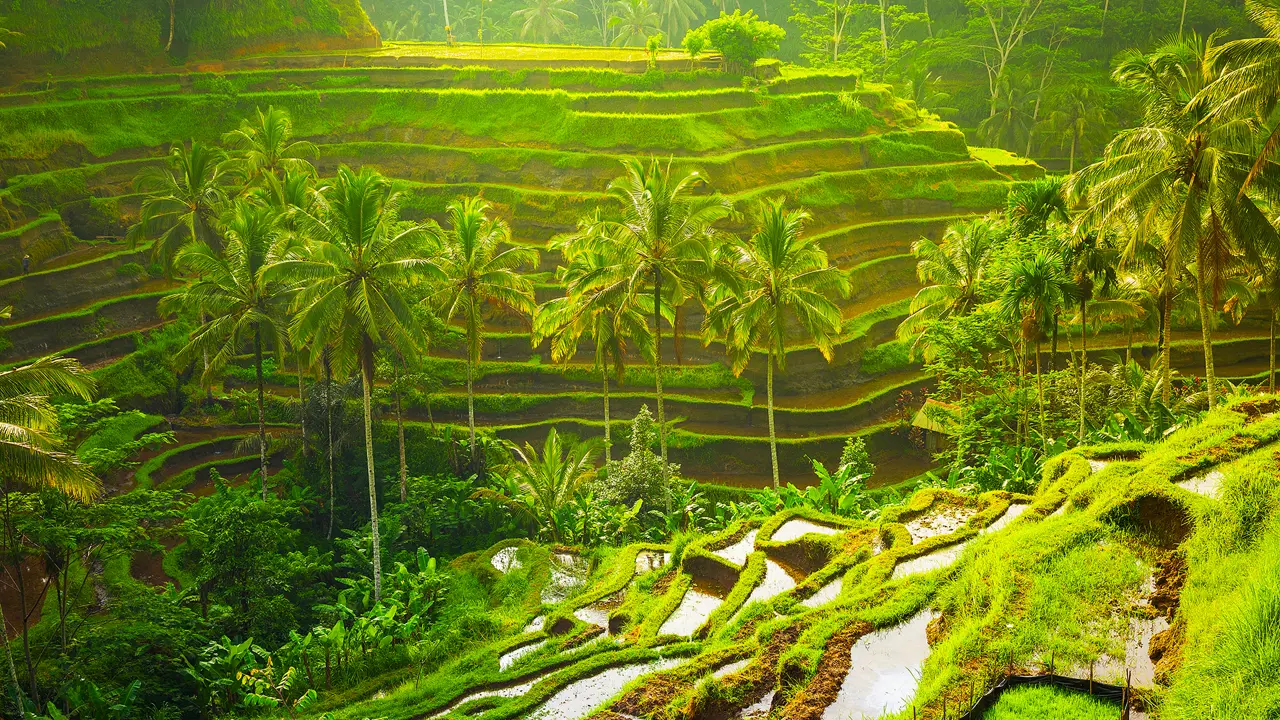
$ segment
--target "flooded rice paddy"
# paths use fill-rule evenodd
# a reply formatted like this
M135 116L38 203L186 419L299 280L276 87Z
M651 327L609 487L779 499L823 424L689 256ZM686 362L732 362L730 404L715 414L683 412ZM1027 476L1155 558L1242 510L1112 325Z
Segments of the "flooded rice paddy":
M944 506L904 524L914 544L930 538L950 534L965 526L976 513L976 508L949 506Z
M933 552L929 554L899 563L894 569L891 579L899 579L915 574L927 572L949 566L955 562L960 556L968 542L966 541Z
M493 567L503 573L522 567L522 562L516 557L517 553L517 548L513 547L507 547L499 550L493 554L490 561Z
M658 630L660 635L676 635L686 637L691 636L722 603L722 599L701 591L692 586L686 593L679 606Z
M847 720L872 719L904 710L915 694L924 663L930 652L927 636L927 627L933 616L929 611L923 611L900 625L871 633L858 640L850 650L852 663L849 672L836 698L824 712L823 720Z
M816 608L825 605L833 601L838 597L842 590L843 584L843 578L839 577L821 588L814 595L800 602L803 607Z
M655 570L664 566L669 562L670 554L666 552L658 551L643 550L638 553L635 562L635 574L639 575Z
M1178 483L1178 486L1194 493L1213 498L1217 496L1219 490L1224 476L1220 470L1214 470L1202 475L1196 476L1182 482Z
M647 674L671 668L681 663L681 659L670 658L647 663L641 663L610 668L598 674L573 682L557 692L528 717L532 720L579 720L591 714L597 707L617 694L629 683Z
M985 535L997 532L1002 530L1024 513L1030 506L1026 504L1011 504L1001 517L980 531L978 535Z
M788 542L793 541L808 534L834 535L844 531L842 529L814 523L806 520L793 519L784 523L773 535L770 539L776 542Z
M781 565L770 559L766 561L766 570L764 578L753 590L749 596L744 606L757 602L765 601L794 588L796 583Z
M739 566L745 565L748 556L754 548L755 541L758 534L758 530L751 530L739 540L733 544L729 546L719 550L712 551L713 554Z
M504 672L522 658L545 646L547 640L542 640L521 646L501 656L499 660L500 670Z

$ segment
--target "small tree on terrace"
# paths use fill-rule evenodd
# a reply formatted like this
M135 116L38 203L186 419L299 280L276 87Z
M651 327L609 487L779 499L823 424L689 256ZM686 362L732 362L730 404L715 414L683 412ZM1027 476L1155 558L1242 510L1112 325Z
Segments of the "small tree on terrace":
M698 32L705 32L709 44L721 53L727 70L731 72L746 73L752 68L757 60L777 50L786 35L786 31L777 25L758 19L754 11L735 10L733 14L725 14L704 24Z

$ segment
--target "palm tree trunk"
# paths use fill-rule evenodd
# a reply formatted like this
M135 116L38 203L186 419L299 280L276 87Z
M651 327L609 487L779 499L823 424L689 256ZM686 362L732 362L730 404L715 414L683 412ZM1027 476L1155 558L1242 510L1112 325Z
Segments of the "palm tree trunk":
M661 373L662 369L661 356L661 270L655 268L654 275L654 315L655 331L654 364L658 426L660 446L661 468L661 476L666 498L666 508L669 513L671 509L671 494L669 484L667 454L667 442Z
M1180 17L1180 21L1178 35L1179 39L1183 38L1183 34L1185 22L1185 18L1187 6L1187 0L1183 0L1182 8Z
M1275 394L1276 366L1276 354L1275 350L1276 330L1276 311L1274 308L1271 313L1270 332L1269 363L1269 393Z
M372 438L371 396L374 373L372 339L366 336L363 341L362 364L363 408L366 456L370 501L372 545L372 559L374 579L374 602L380 601L381 583L381 560L375 472Z
M1127 323L1127 339L1125 361L1126 368L1132 360L1132 349L1134 328L1131 321Z
M255 323L254 330L254 344L257 391L258 437L261 477L261 496L264 503L267 498L267 451L265 427L264 402L264 383L262 367L262 350L260 330Z
M1047 434L1043 386L1043 374L1040 365L1040 341L1038 337L1035 344L1036 375L1040 428L1042 439L1042 447L1047 449Z
M773 393L773 384L774 362L772 350L767 356L767 406L772 472L773 489L776 491L779 487L779 466L777 457Z
M1060 316L1059 311L1055 310L1054 315L1053 322L1050 359L1050 366L1052 370L1057 371L1058 345L1058 337Z
M468 422L470 437L470 459L472 470L478 471L477 461L475 416L474 409L473 374L473 360L471 354L470 345L468 348L466 381L467 385L468 411Z
M924 11L928 34L930 38L934 37L932 26L932 22L929 7L928 0L924 0Z
M175 21L175 6L176 0L169 0L169 29L168 40L164 49L164 52L168 53L171 49L174 37Z
M327 451L329 500L328 504L329 516L327 539L332 539L334 530L335 512L335 489L333 461L332 405L331 401L332 379L332 371L328 347L323 349L323 359L325 374L325 391L324 400L326 409Z
M1211 410L1216 404L1216 384L1212 340L1212 321L1211 310L1205 292L1203 270L1199 270L1196 285L1202 330L1202 334L1208 402L1208 406Z
M1087 364L1087 301L1082 297L1081 301L1082 339L1082 348L1079 389L1079 429L1078 440L1083 444L1085 431L1085 380Z
M1109 0L1104 0L1104 5L1100 29L1100 38L1105 38L1106 21L1109 8Z
M1165 293L1162 325L1164 361L1163 374L1162 402L1167 406L1171 403L1171 367L1172 363L1171 352L1171 339L1172 291L1171 289Z
M405 435L402 411L402 393L397 389L396 396L396 415L398 435L399 453L400 500L404 503L407 499L407 472L405 442Z
M11 688L13 700L16 710L16 717L22 720L25 716L25 710L22 701L22 693L20 684L16 673L16 669L11 648L7 636L7 632L0 632L0 642L3 642L6 661L8 668L8 680ZM3 617L3 608L0 604L0 617Z
M306 425L306 413L304 389L303 374L303 363L300 349L298 352L298 391L300 423L300 429L302 437L302 452L305 458L308 454L307 436Z
M612 445L611 440L610 417L609 396L609 380L607 368L602 373L603 379L604 432L605 462L611 462L611 449Z

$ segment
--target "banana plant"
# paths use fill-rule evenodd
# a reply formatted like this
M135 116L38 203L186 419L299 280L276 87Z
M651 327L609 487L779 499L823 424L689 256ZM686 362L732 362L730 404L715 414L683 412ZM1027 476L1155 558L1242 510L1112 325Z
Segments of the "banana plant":
M295 718L297 712L304 711L316 703L319 698L315 688L308 688L299 694L295 689L298 679L297 667L289 667L277 676L277 671L270 657L264 666L252 669L239 675L240 682L247 690L242 703L244 707L253 709L284 708L290 718Z

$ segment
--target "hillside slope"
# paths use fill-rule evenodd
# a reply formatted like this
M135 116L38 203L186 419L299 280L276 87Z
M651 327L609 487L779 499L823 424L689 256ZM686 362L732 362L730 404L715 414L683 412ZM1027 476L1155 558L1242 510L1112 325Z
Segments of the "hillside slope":
M1273 467L1280 424L1274 399L1222 408L1155 445L1085 447L1054 458L1033 495L925 489L867 521L800 509L736 523L720 532L683 536L670 546L638 544L579 557L578 550L510 541L452 563L459 593L442 612L447 619L467 608L479 628L490 622L502 632L446 659L429 675L400 683L398 675L362 685L359 697L328 697L322 704L340 719L433 717L594 719L776 717L791 720L869 716L936 718L956 716L1006 675L1047 672L1122 685L1130 678L1138 704L1159 718L1231 717L1203 711L1243 701L1261 717L1274 707L1275 668L1259 661L1277 648L1276 630L1262 619L1275 598L1276 554L1270 545L1280 518L1280 492Z
M201 3L177 2L174 6L172 46L170 42L169 3L142 0L113 0L107 3L90 0L0 0L0 13L9 29L22 34L6 39L8 48L0 51L0 80L43 75L39 70L76 68L93 73L137 71L141 67L161 67L186 60L294 50L316 50L372 47L379 45L379 37L358 0L213 0Z

